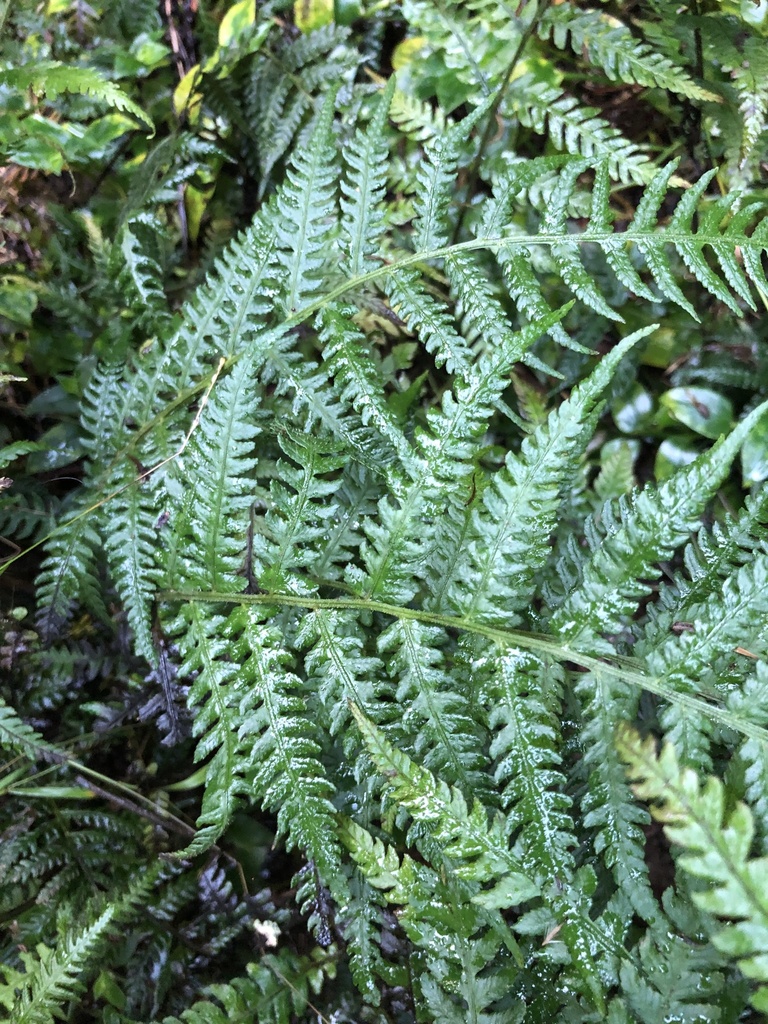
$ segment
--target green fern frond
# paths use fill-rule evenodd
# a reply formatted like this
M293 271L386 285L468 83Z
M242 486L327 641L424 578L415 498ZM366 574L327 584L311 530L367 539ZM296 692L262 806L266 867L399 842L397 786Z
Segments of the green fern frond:
M706 883L706 887L690 892L695 904L716 917L732 922L714 934L711 940L716 947L733 958L746 976L759 984L750 1001L757 1010L768 1011L768 901L762 880L768 870L766 858L750 858L754 827L752 815L746 804L738 803L732 811L726 811L726 796L722 782L712 777L704 785L693 770L679 766L672 745L666 745L658 755L653 737L644 741L629 727L621 730L617 739L618 749L629 770L629 775L637 796L652 803L653 816L663 823L668 838L683 850L677 862L685 872Z
M414 755L423 766L450 783L459 785L464 791L479 797L487 787L487 779L482 770L486 764L481 752L484 746L481 730L471 713L471 698L449 671L444 654L440 649L444 642L442 631L416 622L399 621L393 624L378 638L378 652L386 658L388 672L397 684L395 695L397 714L386 732L401 749L412 746Z
M198 832L189 850L190 854L210 848L232 819L239 797L248 790L244 775L251 767L251 762L238 737L243 718L240 712L241 703L249 697L246 678L240 668L226 657L230 644L220 636L225 630L231 636L240 625L240 618L236 610L227 619L189 604L182 607L177 617L167 623L168 633L179 636L178 643L182 658L181 673L197 673L189 692L188 703L195 715L193 731L199 739L195 754L196 761L209 758L205 773L205 791L198 821Z
M519 456L509 453L504 469L494 475L482 496L482 505L475 510L471 540L446 592L447 600L469 618L503 618L507 624L514 612L527 604L532 594L535 573L545 562L549 553L549 538L554 527L562 489L581 456L580 440L586 443L600 397L618 363L636 342L654 330L653 326L627 337L604 358L588 380L579 386L536 432L525 439Z
M246 88L245 114L256 142L259 177L259 199L265 194L278 164L293 149L300 134L315 121L328 94L338 89L340 80L351 83L360 63L360 54L348 44L349 31L331 23L298 38L280 37L276 31L262 51L263 59L254 62Z
M266 590L304 592L316 588L311 579L315 574L316 549L325 535L334 512L334 506L326 500L336 491L337 481L325 479L326 475L337 472L345 461L345 455L334 439L303 434L285 428L278 436L281 448L291 461L280 460L277 465L280 479L271 484L269 498L269 507L263 519L254 519L252 556L254 575Z
M281 299L284 310L290 315L316 295L324 277L324 266L328 258L332 221L329 216L335 213L335 196L338 176L331 127L334 111L335 94L330 94L325 102L306 151L297 150L286 173L287 182L279 192L277 202L279 216L275 221L277 237L277 254L284 271Z
M461 792L436 779L429 771L392 746L377 727L353 707L352 712L377 770L384 776L386 789L396 801L406 808L426 830L447 856L456 862L455 870L457 877L484 882L501 878L508 905L521 902L538 894L539 888L521 869L520 863L512 854L505 841L503 823L499 817L489 828L486 810L476 801L470 811Z
M149 332L165 333L170 326L171 317L166 296L162 288L164 274L157 256L157 242L163 229L156 219L146 214L135 214L124 221L119 240L119 252L123 262L117 284L124 288L128 300L137 313L137 323Z
M334 378L336 391L343 403L355 407L364 426L371 426L384 443L396 453L405 472L412 476L415 471L415 459L410 445L389 407L364 334L356 328L351 319L356 312L356 308L328 305L318 316L319 335L322 345L326 371Z
M239 651L244 679L250 688L241 706L242 721L238 733L238 742L249 744L253 792L268 809L276 811L279 834L288 835L288 849L298 845L314 863L322 881L344 902L347 888L340 870L340 859L333 807L329 799L333 790L319 758L321 751L308 720L300 680L285 668L290 656L283 647L279 630L262 624L263 615L247 608L242 612L243 632Z
M177 468L175 486L183 488L188 508L180 513L179 522L169 522L175 544L181 544L190 552L176 568L179 585L206 587L216 590L242 589L244 582L241 573L245 556L246 536L250 523L250 510L253 502L251 474L258 461L254 456L254 442L259 433L256 423L258 396L253 356L248 355L239 361L213 391L190 443Z
M558 48L565 49L568 45L577 54L586 54L592 63L600 67L611 81L630 83L666 90L699 102L721 102L720 96L695 82L683 67L676 65L667 57L657 52L645 42L639 41L629 29L614 17L598 10L580 9L570 2L549 7L539 27L539 33L542 38L551 38Z
M66 92L81 93L131 115L154 134L154 125L149 116L117 86L93 68L67 65L56 61L41 60L14 68L0 71L0 83L19 90L30 89L36 93L45 95L52 100Z
M397 315L418 335L426 351L433 355L437 366L444 366L449 373L463 375L471 361L471 353L466 340L457 328L450 311L444 303L425 288L417 271L406 269L391 276L386 283L387 290Z
M622 523L591 556L583 571L579 587L553 615L551 625L559 634L570 639L594 637L601 633L620 631L639 598L648 593L648 581L659 577L657 563L671 554L695 528L702 511L727 474L739 447L752 428L765 413L768 405L763 405L751 413L730 434L692 464L663 483L654 491L647 489L638 495L631 510L622 511Z
M502 804L507 816L507 826L512 837L517 837L521 860L533 873L538 882L567 877L573 873L573 847L578 844L573 832L573 820L568 812L571 802L566 792L566 782L559 768L560 758L556 751L557 724L562 676L555 667L528 653L508 651L495 660L488 684L488 700L491 708L489 724L495 731L490 752L496 763L495 778L502 786Z
M582 105L577 98L563 93L559 88L537 81L532 75L524 75L511 83L506 105L522 124L540 134L547 134L559 151L597 161L606 160L612 177L626 183L642 184L651 177L653 168L648 156L636 145L625 138L619 131L600 116L595 108Z
M319 696L329 721L331 734L336 736L349 719L349 705L353 702L365 715L375 714L376 698L383 698L382 667L380 659L365 654L365 635L356 615L349 613L319 611L311 612L302 619L297 634L297 646L307 649L304 660L310 686ZM348 739L347 746L353 745Z
M42 735L22 720L13 708L0 697L0 749L20 755L32 761L43 760L56 762L61 759L61 755L57 748L45 741Z
M344 254L342 267L345 273L353 278L379 266L376 260L384 227L384 217L381 205L386 189L388 147L384 130L389 109L395 89L394 76L379 100L375 113L365 131L358 130L353 140L345 147L344 156L348 171L341 181L341 246Z
M678 636L673 635L654 649L641 651L650 670L657 675L664 675L670 684L683 690L725 694L735 674L728 671L727 663L733 660L737 649L764 656L764 633L768 604L768 556L759 552L752 561L726 578L720 592L712 594L705 602L687 604L681 611L686 627ZM668 741L675 744L680 762L711 768L708 746L700 732L711 733L711 724L703 719L681 709L668 708L661 714L661 723Z
M473 128L488 111L491 105L488 99L461 121L444 132L429 148L419 168L414 206L415 219L414 226L416 251L428 251L447 244L450 232L447 215L450 208L461 151L466 143Z
M105 938L115 926L137 913L157 881L159 870L155 868L144 872L125 894L108 903L105 908L95 914L91 906L86 913L87 923L77 930L69 932L62 937L54 950L41 946L38 959L29 954L24 955L26 971L23 987L13 1011L13 1019L20 1024L52 1024L57 1017L61 1017L67 1004L71 1002L81 984L81 977L89 968Z
M110 574L125 605L128 621L133 633L137 651L151 664L155 664L156 658L152 633L152 602L159 575L157 543L157 522L162 512L151 480L142 482L137 479L135 467L129 462L124 462L109 479L110 489L117 492L112 500L111 511L116 518L114 529L109 532L104 541Z
M98 570L98 553L103 543L101 535L81 508L78 515L60 525L48 542L46 555L35 581L38 604L37 624L44 642L49 643L59 636L64 625L69 621L78 602L105 621L109 619L101 592L102 587Z

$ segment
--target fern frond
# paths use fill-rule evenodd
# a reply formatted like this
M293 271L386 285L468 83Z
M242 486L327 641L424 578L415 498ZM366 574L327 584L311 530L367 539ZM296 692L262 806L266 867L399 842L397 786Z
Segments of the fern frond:
M639 494L630 509L623 510L621 524L592 554L584 569L579 586L552 616L552 627L565 637L594 643L597 634L621 632L626 616L631 615L638 599L649 592L648 581L659 577L658 561L668 557L691 533L707 503L725 478L741 443L768 408L765 404L752 412L731 433L693 463L660 485L655 491L648 488Z
M322 344L326 371L334 378L337 392L342 402L354 406L365 426L371 425L384 442L396 452L406 473L412 475L416 472L415 461L411 446L404 435L386 401L379 375L376 371L364 334L356 328L351 319L356 311L355 307L344 307L333 304L326 307L318 316L320 340Z
M487 100L461 121L444 132L429 148L419 167L414 205L415 221L414 226L416 251L427 251L447 244L450 231L447 215L450 208L461 151L474 127L490 108L491 101Z
M224 630L231 636L240 625L240 617L234 612L227 618L188 604L182 607L177 617L167 623L168 633L178 636L178 645L183 659L180 672L197 673L188 695L188 705L195 715L193 734L200 738L195 753L195 760L210 758L206 766L205 779L206 786L198 822L198 832L190 848L190 854L210 848L224 831L233 816L239 797L248 791L244 777L252 765L247 751L239 740L238 733L243 720L239 707L249 696L246 677L237 664L226 657L232 643L222 638Z
M137 913L146 900L158 877L160 871L156 868L145 871L123 896L112 901L94 917L87 913L88 923L77 930L64 935L54 950L40 947L38 960L30 954L24 954L26 970L23 987L13 1011L13 1019L20 1024L53 1024L55 1018L63 1016L63 1009L74 997L81 984L81 977L90 966L105 938L116 925Z
M348 45L349 31L332 23L297 38L280 38L276 32L262 50L262 59L255 61L246 88L246 116L257 145L260 199L270 185L276 165L293 149L302 130L316 120L323 103L329 93L338 89L340 81L352 82L361 59L357 50Z
M0 83L18 90L30 89L53 100L63 93L72 92L86 95L131 115L154 134L154 126L150 117L114 83L108 80L94 68L66 65L56 61L39 60L19 67L0 71Z
M637 713L639 695L603 673L593 672L579 677L576 693L581 705L582 722L581 738L587 783L580 802L583 826L591 831L594 848L613 875L617 888L635 914L650 924L660 922L660 910L651 890L650 877L645 854L645 828L649 820L647 811L634 800L624 777L615 746L615 734L618 723L633 720Z
M726 692L730 675L724 662L731 661L737 648L763 654L765 621L768 613L768 555L760 553L747 565L739 569L726 579L720 592L712 594L704 603L685 605L683 610L686 629L677 636L673 635L657 647L645 653L646 664L654 674L665 677L669 684L684 691L707 692L713 695ZM706 741L697 734L700 730L710 733L712 725L698 715L695 722L691 722L692 713L680 708L667 708L660 717L667 739L675 744L681 762L711 767ZM693 725L693 735L687 735Z
M242 572L253 497L250 476L258 461L254 456L254 441L260 431L255 422L258 403L258 389L253 356L249 354L235 364L231 372L214 388L197 428L177 470L176 487L181 486L192 499L193 509L169 523L176 544L182 544L189 553L177 568L179 585L222 591L242 589L245 583Z
M537 431L524 440L520 455L508 454L504 469L494 475L482 496L482 506L475 510L471 541L446 590L447 600L469 618L480 616L509 623L511 615L529 602L533 589L535 571L545 563L549 553L549 539L554 526L562 489L581 456L579 441L586 442L601 394L620 361L635 343L656 328L650 327L627 337L604 358L587 381L580 385Z
M344 148L344 156L348 171L341 181L341 246L344 253L342 267L345 273L353 278L379 266L375 258L379 251L379 244L384 228L384 215L380 205L386 191L388 145L384 130L389 109L395 89L394 76L380 98L375 113L365 131L357 130L353 140Z
M47 543L47 552L35 581L38 604L37 624L44 642L49 643L59 636L63 627L70 619L78 601L104 621L109 621L102 596L97 555L102 546L102 538L82 507L74 516L60 524Z
M559 768L560 758L556 751L557 723L562 675L557 668L528 653L509 651L496 658L488 686L491 728L496 730L490 752L496 763L494 777L502 786L502 805L507 815L507 826L512 837L517 837L521 860L533 873L538 883L573 875L573 847L578 844L573 832L573 821L568 812L571 802L566 792L566 782Z
M461 792L436 779L431 772L412 761L407 755L393 747L378 728L353 707L352 712L377 770L384 776L386 788L394 800L409 810L416 820L425 827L446 856L457 862L455 869L457 877L479 881L501 879L508 905L522 902L538 894L539 888L521 869L520 863L512 854L505 841L503 823L499 817L489 828L486 810L476 801L470 811Z
M659 754L652 737L644 741L628 727L621 730L617 739L618 749L628 767L634 790L639 798L651 801L654 817L663 823L668 838L683 850L678 862L685 872L706 883L706 888L691 891L691 900L705 911L731 923L713 935L712 944L735 959L746 977L759 984L751 998L752 1006L761 1011L768 1011L768 897L762 881L768 869L766 858L749 858L754 829L752 814L745 804L739 802L733 810L726 812L725 791L720 779L711 778L703 785L694 771L679 766L672 745L666 745Z
M164 274L156 253L158 239L163 229L154 216L138 213L125 220L119 238L119 251L122 262L117 284L124 290L129 303L136 310L137 322L149 332L165 333L170 326L171 317L166 296L162 286Z
M397 686L395 695L397 715L386 732L401 749L412 749L418 763L450 783L459 785L464 791L479 797L487 787L487 779L482 770L485 766L481 729L472 717L470 696L449 671L444 654L440 649L444 641L442 631L419 623L400 620L379 636L378 649L381 656L390 655L386 660L388 672Z
M58 762L62 756L56 747L46 742L42 735L22 720L13 708L0 697L0 749L21 755L32 761L42 760Z
M280 832L288 835L289 848L298 844L314 862L324 883L337 890L341 883L338 850L329 796L332 788L317 757L319 751L306 716L301 681L284 667L291 656L281 647L279 631L264 625L265 612L254 608L235 609L225 621L220 615L206 615L191 601L168 626L178 637L184 659L183 672L199 672L189 692L189 704L196 711L194 731L200 738L196 752L197 761L212 755L206 767L206 788L198 824L200 830L188 852L204 851L222 834L232 817L239 798L246 795L261 800L268 809L276 811Z
M125 606L129 624L133 632L137 651L152 665L156 660L151 622L151 606L159 574L156 524L161 513L151 479L142 483L137 479L135 467L127 460L110 476L108 486L116 493L109 510L116 519L104 542L110 574Z
M515 362L524 358L530 347L541 333L551 328L554 321L563 315L565 308L513 334L504 327L495 346L482 356L453 395L446 391L440 411L432 410L428 416L429 431L418 435L418 443L429 471L422 483L426 508L433 513L431 525L423 534L427 568L426 575L433 596L429 603L438 608L463 556L465 542L470 537L475 504L482 499L476 486L482 475L476 465L483 436L492 413L508 383L508 374Z
M349 613L317 611L304 616L299 626L296 643L301 648L308 648L303 660L312 690L317 692L327 714L332 735L337 735L349 719L350 701L368 716L375 713L376 698L383 697L382 666L379 658L367 655L364 650L365 635L356 616Z
M327 501L337 488L337 482L323 477L338 470L344 463L345 457L339 445L331 438L315 436L285 429L278 436L281 448L292 461L280 460L277 467L280 479L273 482L270 488L270 506L262 521L254 520L253 553L254 574L266 590L304 592L316 585L309 580L315 573L316 550L335 512L334 505Z
M695 82L683 67L679 66L644 42L638 40L628 28L614 17L598 10L578 8L568 1L548 9L539 27L539 36L551 39L558 48L564 49L569 45L576 55L586 55L592 63L600 67L611 81L636 84L653 88L660 88L699 102L721 102L720 96Z
M331 796L333 788L319 759L321 749L314 738L311 724L307 719L301 681L284 667L291 657L284 649L279 630L262 624L262 615L247 609L243 612L244 626L239 654L244 676L250 685L248 696L244 698L238 740L250 744L253 792L269 810L277 811L278 833L288 835L288 848L299 846L314 863L322 881L344 902L346 886L340 870L340 855Z
M445 304L425 288L417 272L406 269L387 279L387 290L397 314L419 337L427 352L433 355L437 366L444 366L449 373L463 375L471 361L471 353L466 340L458 330L451 313Z
M619 131L600 116L595 108L582 105L577 98L564 93L558 88L537 80L531 75L524 75L511 83L506 104L522 125L542 134L547 134L559 151L597 161L606 160L612 177L626 183L642 184L650 178L653 168L648 156L636 145L625 138Z
M746 739L737 750L734 767L743 775L745 795L754 813L758 843L763 853L768 853L768 744L752 739ZM743 686L733 689L727 698L727 707L741 716L761 725L768 724L768 665L764 659L756 663L754 674L745 680Z
M329 217L335 212L337 169L331 128L334 110L334 95L330 94L326 100L306 151L297 151L286 173L287 182L279 192L277 200L279 215L275 222L277 238L277 254L283 268L284 276L281 292L282 305L287 314L294 312L316 295L324 277L324 266L328 258L330 231Z

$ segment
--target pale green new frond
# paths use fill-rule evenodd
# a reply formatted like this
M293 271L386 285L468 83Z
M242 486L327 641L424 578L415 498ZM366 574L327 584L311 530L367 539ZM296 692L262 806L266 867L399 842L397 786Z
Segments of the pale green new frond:
M652 47L640 40L623 24L611 15L597 10L581 9L569 2L549 7L539 29L539 34L545 38L550 36L557 47L564 50L569 44L575 54L586 54L591 62L601 68L610 80L663 89L696 101L720 102L721 97L695 82L683 67L675 65L668 57L654 51Z
M131 115L143 124L150 132L154 132L154 126L150 117L114 83L105 78L94 68L68 65L55 61L40 60L14 68L0 71L0 84L9 86L19 90L31 89L38 94L44 94L50 99L55 99L64 92L85 94Z
M353 140L345 147L344 156L348 169L340 183L341 195L340 204L342 213L340 243L343 254L343 271L352 277L376 268L379 264L374 257L378 254L385 221L381 204L386 191L388 146L384 130L390 105L395 89L396 80L394 75L379 100L375 113L365 131L357 130Z
M549 539L554 527L562 490L583 454L600 397L620 361L635 343L656 328L652 326L627 337L605 357L587 380L574 390L570 398L552 413L545 424L524 440L520 454L508 453L505 468L494 475L482 495L482 505L475 510L472 537L463 560L457 566L451 586L446 591L449 602L469 618L480 616L509 624L511 615L528 603L533 590L535 573L545 562L549 554Z
M649 592L648 581L659 577L658 562L667 557L685 541L698 524L701 513L728 473L732 462L742 442L768 408L768 404L757 408L736 427L734 431L688 467L676 473L656 489L647 488L637 496L631 506L622 510L622 522L592 554L584 568L580 584L554 614L551 621L552 628L565 638L599 644L596 638L599 633L619 632L641 597Z
M486 810L476 800L470 810L463 795L457 788L450 787L391 745L376 726L353 708L354 716L375 766L384 777L386 791L399 803L425 828L447 857L453 861L456 876L470 880L485 881L501 879L509 906L537 896L538 886L521 870L521 866L507 846L503 824L499 818L489 827Z
M398 877L401 865L401 859L394 848L385 844L382 840L375 838L365 829L349 818L342 818L339 827L339 837L352 856L355 862L371 885L384 890L391 889L398 884Z
M750 1001L757 1010L768 1011L768 891L764 883L768 869L768 859L750 857L754 828L752 815L747 805L740 802L732 809L726 810L726 794L720 778L709 778L704 784L693 770L679 766L673 747L667 743L659 754L652 736L644 741L628 727L621 730L617 741L620 754L627 765L634 790L639 797L652 803L654 817L664 824L666 834L674 845L683 848L677 862L683 870L706 885L691 892L693 902L712 915L730 923L714 934L711 940L716 947L733 958L745 975L760 984Z

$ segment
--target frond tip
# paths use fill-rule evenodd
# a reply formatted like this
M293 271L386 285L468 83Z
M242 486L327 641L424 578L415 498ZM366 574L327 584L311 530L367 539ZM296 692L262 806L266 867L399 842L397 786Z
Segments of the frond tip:
M706 888L693 890L690 897L702 909L730 923L714 935L712 941L717 948L735 959L743 973L760 984L751 999L757 1010L768 1011L768 890L764 882L768 874L768 857L750 858L754 830L753 816L748 806L740 801L733 810L726 811L725 791L721 780L711 777L703 784L694 770L679 766L673 745L667 743L658 754L653 736L643 740L631 727L625 726L618 731L617 746L638 797L651 803L653 816L664 824L666 835L684 851L678 862L685 871L706 883Z

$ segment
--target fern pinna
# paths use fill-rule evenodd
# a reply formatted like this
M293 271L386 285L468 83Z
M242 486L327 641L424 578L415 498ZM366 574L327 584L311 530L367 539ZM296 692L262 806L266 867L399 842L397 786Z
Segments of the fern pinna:
M633 220L614 230L611 158L550 156L508 163L457 240L456 177L491 103L453 125L428 150L415 183L413 232L398 231L387 189L389 86L369 119L338 144L330 93L280 187L223 255L175 324L154 315L155 341L136 353L127 372L106 364L96 369L81 416L88 463L81 492L52 535L38 582L41 632L63 638L78 606L95 614L118 601L138 655L161 687L176 745L184 745L177 703L185 698L199 770L174 791L203 790L194 831L167 807L172 793L120 797L162 827L168 870L140 883L116 876L129 894L111 904L127 914L151 884L172 907L206 857L231 869L238 825L266 814L295 865L297 900L312 933L301 956L286 945L255 958L247 973L177 1013L186 1022L315 1020L314 999L334 1008L334 976L350 974L337 1019L461 1022L735 1020L747 1004L765 1005L766 958L765 905L753 890L761 862L748 855L768 842L765 673L765 500L757 490L737 520L701 525L743 442L760 423L766 407L750 408L731 432L670 478L586 508L576 543L562 533L589 449L617 383L633 375L660 318L673 303L695 318L703 295L737 314L768 292L763 266L768 226L760 205L710 193L711 173L686 188L669 214L673 163L649 177ZM78 917L71 907L71 939L54 953L24 954L5 986L18 989L17 1020L49 1020L111 927L98 909ZM711 885L654 889L644 850L650 820L646 797L687 852L677 864ZM49 746L8 708L0 721L3 745L31 763L83 777L83 765ZM527 366L542 381L559 367L574 366L566 396L532 420L510 392L510 376ZM34 897L21 865L42 855L12 835L3 869L23 900ZM640 49L633 70L699 96L691 79ZM686 763L702 760L748 803L726 817L720 780L700 791ZM380 324L418 350L413 378L402 375ZM674 745L659 758L621 723L662 730ZM585 308L600 319L600 350L585 345L577 327ZM632 295L646 322L626 324L615 294ZM611 33L583 44L605 61ZM549 199L541 216L527 198L541 186ZM588 28L586 13L569 28L572 46ZM45 675L48 653L38 649L29 670ZM691 979L707 973L706 1008ZM141 833L128 823L125 843L141 845ZM547 29L564 46L554 11Z

